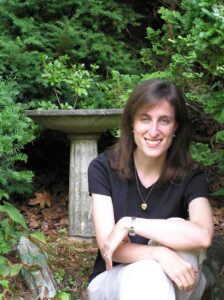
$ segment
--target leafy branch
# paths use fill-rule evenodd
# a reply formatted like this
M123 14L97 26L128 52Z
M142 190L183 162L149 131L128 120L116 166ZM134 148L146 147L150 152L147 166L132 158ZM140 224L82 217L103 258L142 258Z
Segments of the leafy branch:
M73 64L69 66L67 63L70 58L66 55L64 56L60 56L59 58L52 61L47 56L43 56L43 71L41 75L41 81L46 87L50 87L52 88L58 104L59 108L62 108L62 96L64 92L64 88L69 90L71 92L73 99L73 103L72 108L76 108L78 100L87 97L89 94L89 90L94 81L97 76L95 73L98 67L95 65L91 65L91 69L90 71L85 68L84 64Z

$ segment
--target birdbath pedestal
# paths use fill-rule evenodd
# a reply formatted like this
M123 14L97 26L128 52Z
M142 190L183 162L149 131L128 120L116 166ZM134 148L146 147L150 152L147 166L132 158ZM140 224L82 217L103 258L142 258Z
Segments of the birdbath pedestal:
M91 238L94 236L94 232L92 220L92 210L91 201L88 190L88 183L87 172L89 164L98 154L97 145L97 140L102 132L111 129L119 127L122 110L120 109L98 109L90 110L87 109L83 110L50 110L46 111L36 110L28 110L24 113L38 124L46 128L61 131L66 133L70 141L70 161L69 184L69 235L78 238Z

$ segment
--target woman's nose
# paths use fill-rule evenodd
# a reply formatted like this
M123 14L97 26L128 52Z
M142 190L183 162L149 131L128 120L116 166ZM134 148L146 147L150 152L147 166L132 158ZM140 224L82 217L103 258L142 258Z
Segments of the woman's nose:
M159 133L158 123L157 122L153 122L148 130L150 135L153 137L158 135Z

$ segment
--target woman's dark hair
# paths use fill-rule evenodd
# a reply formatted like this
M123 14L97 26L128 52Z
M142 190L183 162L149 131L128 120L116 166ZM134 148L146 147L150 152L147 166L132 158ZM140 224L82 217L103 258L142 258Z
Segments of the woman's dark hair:
M123 112L121 122L121 135L118 143L112 148L108 152L110 164L113 169L117 170L120 176L125 179L131 179L133 175L132 173L133 153L136 147L132 130L133 130L132 125L136 115L140 109L146 105L153 106L162 100L166 100L173 106L175 113L175 118L178 125L173 142L168 151L164 169L160 178L160 181L164 183L170 181L177 181L184 177L191 167L192 169L193 163L189 153L189 148L191 139L190 134L190 124L184 97L180 91L173 83L158 79L154 79L150 80L147 80L136 86L129 98Z

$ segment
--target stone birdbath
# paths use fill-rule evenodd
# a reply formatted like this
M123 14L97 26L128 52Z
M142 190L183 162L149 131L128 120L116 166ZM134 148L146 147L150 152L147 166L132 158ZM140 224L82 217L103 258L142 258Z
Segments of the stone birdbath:
M70 162L69 185L69 235L78 238L92 238L94 235L94 231L92 221L92 215L91 200L88 191L88 183L87 172L89 164L98 154L97 145L97 140L100 136L101 133L107 130L119 127L122 111L122 109L76 109L72 110L29 110L25 111L26 115L29 117L39 125L49 129L56 130L66 133L70 141Z

